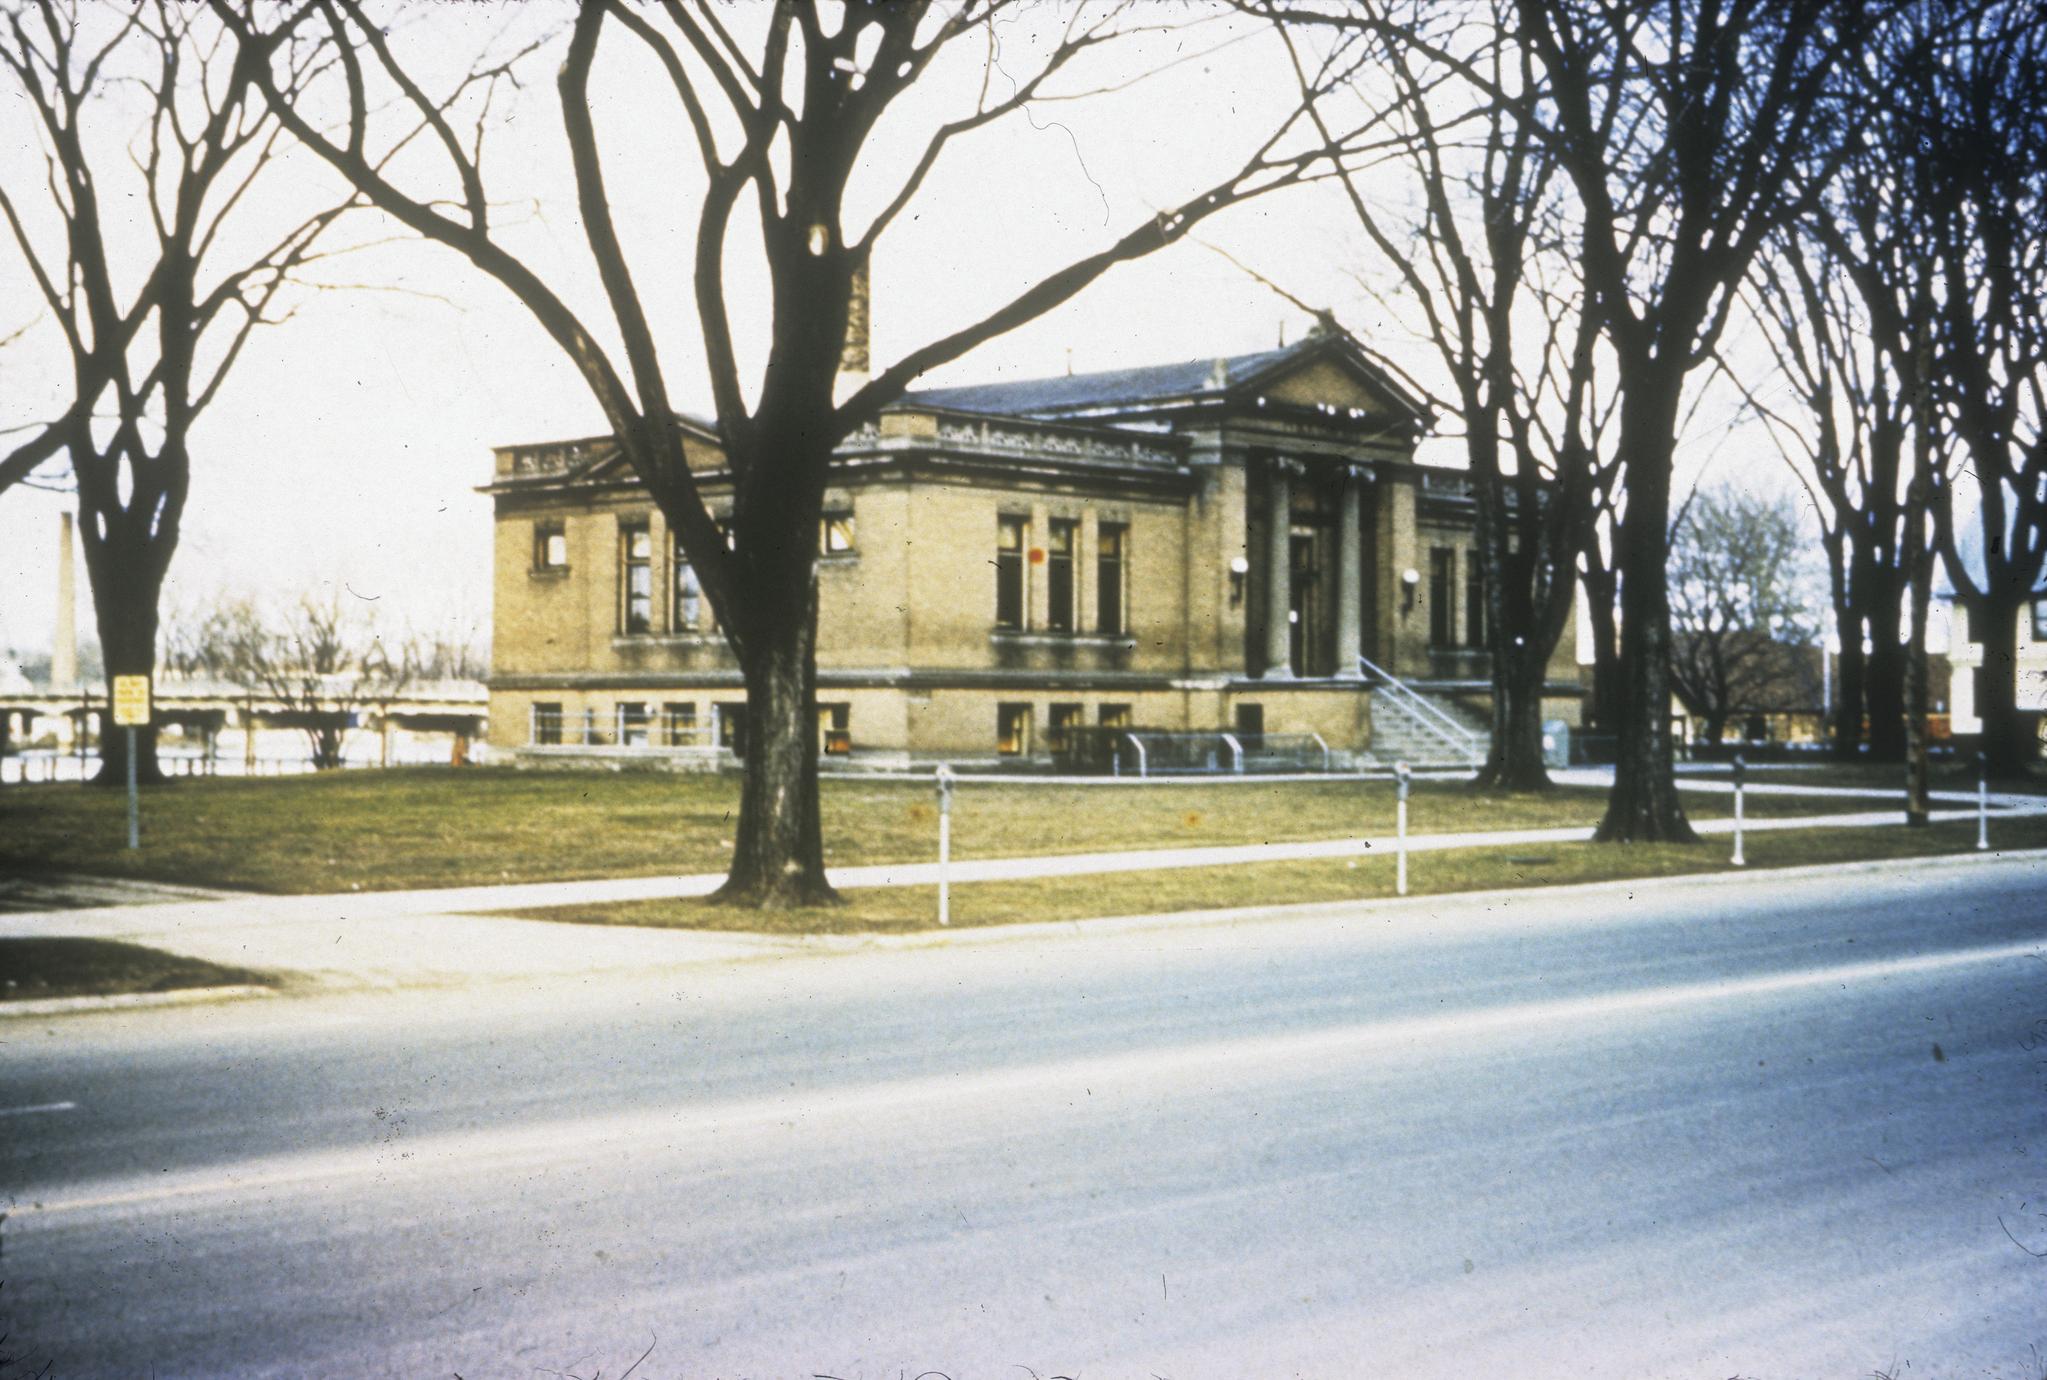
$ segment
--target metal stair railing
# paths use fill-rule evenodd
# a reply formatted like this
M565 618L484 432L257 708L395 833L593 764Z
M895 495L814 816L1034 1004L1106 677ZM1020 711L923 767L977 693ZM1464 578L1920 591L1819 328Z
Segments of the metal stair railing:
M1409 723L1461 756L1475 769L1484 766L1486 751L1480 735L1458 722L1440 707L1386 670L1361 655L1358 659L1360 668L1376 681L1376 687L1387 691L1389 704L1403 714Z

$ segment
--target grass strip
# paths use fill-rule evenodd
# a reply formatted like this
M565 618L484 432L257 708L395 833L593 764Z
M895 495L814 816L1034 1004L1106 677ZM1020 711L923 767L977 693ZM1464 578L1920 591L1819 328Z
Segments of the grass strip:
M1746 779L1752 785L1859 789L1883 792L1903 801L1905 790L1905 769L1902 763L1836 762L1823 759L1809 762L1761 762L1748 765ZM1972 759L1942 762L1929 771L1929 788L1937 792L1975 794L1979 779ZM2036 765L2024 778L1991 781L1992 793L2047 794L2047 778ZM1726 763L1689 766L1679 777L1679 781L1731 781L1733 767Z
M269 975L172 954L122 941L66 937L0 937L0 1002L83 996L127 995L235 985L274 985Z
M962 884L951 888L951 919L955 928L1315 902L1385 899L1395 895L1395 860L1389 856ZM1698 844L1619 845L1587 843L1459 849L1410 855L1410 894L1420 895L1729 872L1730 840L1717 838ZM936 886L848 890L844 906L765 913L681 899L565 906L508 913L513 917L574 923L808 935L888 934L936 929ZM1744 843L1750 870L1853 861L1897 861L1975 851L1975 824L1956 822L1923 828L1826 828L1753 834ZM1993 845L2001 849L2047 847L2047 816L2027 816L1994 822Z
M217 778L179 781L142 793L143 848L126 851L124 793L65 784L0 789L0 869L61 871L293 894L722 872L730 862L740 792L736 777L415 767L286 778ZM1394 789L1389 781L1332 781L1070 785L1025 782L960 786L954 819L954 855L966 859L1170 847L1306 841L1391 833ZM840 866L922 860L935 852L936 803L930 782L849 778L824 781L822 807L828 864ZM1595 825L1604 811L1604 790L1563 787L1539 796L1489 794L1461 782L1429 780L1415 784L1411 827L1418 833ZM1867 800L1751 795L1753 818L1869 809ZM1730 814L1731 797L1695 794L1685 802L1697 819Z

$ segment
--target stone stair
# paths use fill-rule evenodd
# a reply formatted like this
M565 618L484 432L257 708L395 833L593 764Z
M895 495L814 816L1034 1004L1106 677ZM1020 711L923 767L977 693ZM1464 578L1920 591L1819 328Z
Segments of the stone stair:
M1456 727L1445 726L1425 709L1414 707L1404 696L1375 685L1370 701L1371 739L1370 755L1386 767L1403 761L1414 768L1453 768L1474 770L1483 764L1490 748L1490 724L1480 713L1451 697L1408 684L1406 688Z

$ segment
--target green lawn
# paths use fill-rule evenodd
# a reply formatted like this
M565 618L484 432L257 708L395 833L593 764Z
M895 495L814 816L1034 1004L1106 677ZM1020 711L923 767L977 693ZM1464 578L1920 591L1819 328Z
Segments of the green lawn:
M1809 762L1752 764L1747 771L1748 782L1894 792L1902 799L1905 777L1902 763L1836 762L1818 754ZM1934 763L1929 775L1931 789L1936 791L1973 793L1978 786L1974 761ZM2047 793L2047 776L2036 766L2026 779L1991 782L1992 792ZM1732 769L1724 763L1689 768L1680 778L1727 781Z
M125 942L82 938L0 937L0 1002L63 997L148 993L236 985L271 985L269 975L166 953Z
M722 871L729 859L740 786L732 777L421 768L278 778L215 778L174 782L142 793L143 848L126 851L123 793L64 784L0 789L0 868L79 872L285 893L326 892ZM963 784L958 791L953 847L962 858L1338 838L1392 832L1395 809L1390 781L1133 784ZM936 807L929 782L827 779L822 794L828 862L841 865L926 859L935 855ZM1540 797L1486 795L1457 782L1416 782L1411 828L1427 832L1596 824L1605 794L1595 789L1561 789ZM1859 800L1770 796L1749 799L1753 816L1822 813L1870 808ZM1731 799L1707 794L1686 802L1701 819L1730 812Z
M1303 902L1391 898L1395 893L1395 862L1388 856L1350 861L1326 860L959 885L951 889L952 925L963 927L1138 914L1158 914ZM1717 838L1697 845L1628 845L1575 844L1454 850L1410 856L1410 893L1420 895L1730 871L1728 839ZM899 933L937 928L935 886L847 890L843 907L765 914L682 900L568 906L512 913L518 917L579 923L806 934ZM1975 825L1955 822L1923 829L1887 828L1821 829L1751 835L1744 849L1751 869L1861 860L1900 860L1974 851ZM2002 849L2047 847L2047 816L1993 821L1993 844Z

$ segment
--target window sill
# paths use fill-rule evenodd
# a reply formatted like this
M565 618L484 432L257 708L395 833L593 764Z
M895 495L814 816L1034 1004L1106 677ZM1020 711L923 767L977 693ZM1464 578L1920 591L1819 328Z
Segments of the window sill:
M529 568L529 578L534 580L553 581L566 579L570 572L570 568L566 565L554 567L535 567Z
M724 645L724 639L721 634L714 632L697 632L663 633L617 633L613 635L612 642L615 649L638 647L670 645L677 646L693 646L713 644Z
M1135 648L1135 638L1129 634L1106 635L1094 633L1076 633L1034 630L993 629L990 635L992 641L1017 645L1116 648Z

